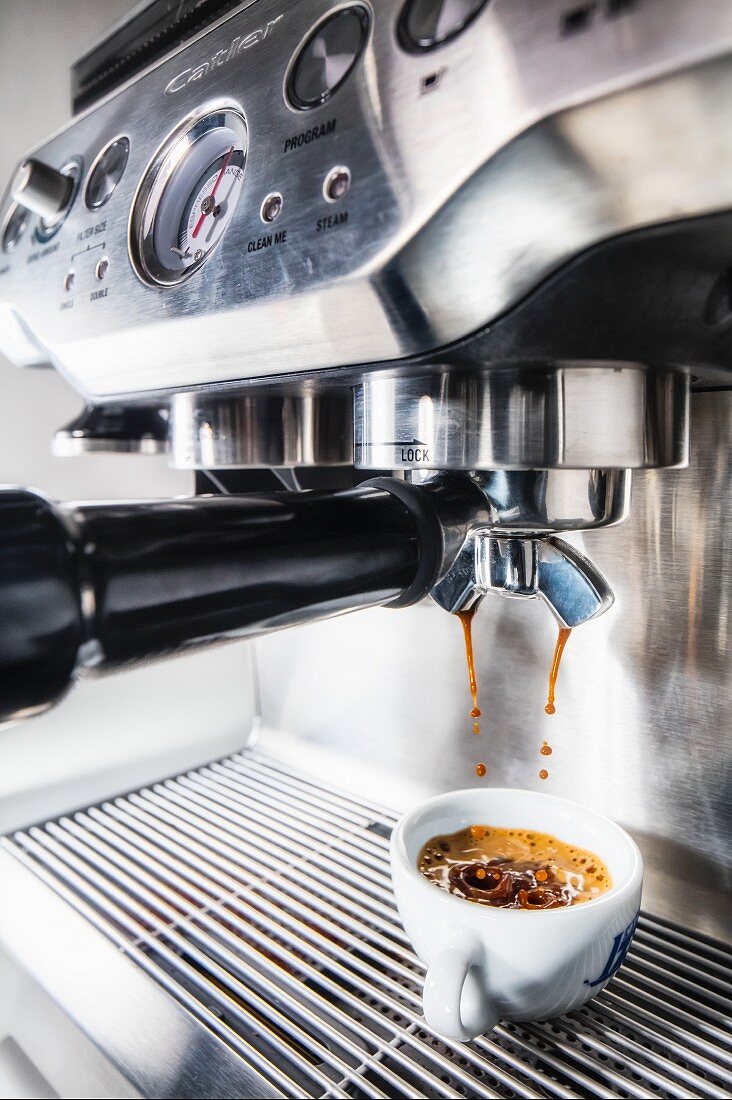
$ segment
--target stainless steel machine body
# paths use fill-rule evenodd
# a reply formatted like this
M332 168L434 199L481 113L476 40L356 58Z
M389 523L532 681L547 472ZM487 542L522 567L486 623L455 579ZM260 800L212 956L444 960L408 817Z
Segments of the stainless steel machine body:
M0 205L0 350L18 366L55 365L88 403L55 437L56 454L160 453L197 474L197 497L154 504L52 506L27 492L0 493L0 608L35 687L34 657L69 623L74 646L61 647L59 689L110 664L291 625L250 641L242 677L256 714L242 731L245 752L119 796L100 776L84 810L56 796L47 820L15 815L13 834L0 839L0 949L33 981L44 1018L66 1030L84 1082L20 1020L16 1033L61 1092L98 1089L109 1095L426 1096L717 1096L730 1087L730 678L732 346L732 12L726 0L486 0L298 0L216 5L216 19L143 67L129 68L115 87L91 53L83 110L20 165ZM419 1013L420 969L397 923L384 858L394 813L424 794L474 784L476 759L487 763L486 784L543 788L593 805L629 827L647 859L646 915L631 959L597 1006L554 1024L508 1027L463 1048L429 1033ZM482 729L474 738L460 624L450 612L477 608L473 625ZM543 707L557 624L572 627L551 717ZM48 575L50 560L69 615L49 626ZM74 979L87 942L99 981ZM294 854L278 843L282 827L298 840ZM32 542L33 524L53 530L51 540ZM24 698L28 714L53 700Z
M613 10L601 4L576 34L564 0L495 0L484 5L463 32L433 51L406 51L397 36L400 3L361 4L367 26L362 55L334 94L313 111L296 110L285 88L288 71L309 33L343 4L338 0L305 0L284 8L280 0L255 0L239 9L94 104L31 154L41 164L77 173L77 188L61 223L33 216L1 257L2 352L18 364L52 360L88 398L103 399L399 359L453 344L503 316L555 269L592 245L631 230L724 211L731 202L732 151L727 140L732 16L726 0L648 0ZM168 147L195 120L230 108L246 120L242 189L236 213L216 251L197 275L172 286L149 286L129 260L146 222L135 200L154 178ZM124 139L129 145L122 176L105 204L98 206L91 174L110 145ZM12 181L1 208L4 231L15 211L10 195L34 205L26 175ZM341 165L349 170L348 192L332 202L324 192L331 171ZM276 222L263 222L263 201L276 192L283 200Z

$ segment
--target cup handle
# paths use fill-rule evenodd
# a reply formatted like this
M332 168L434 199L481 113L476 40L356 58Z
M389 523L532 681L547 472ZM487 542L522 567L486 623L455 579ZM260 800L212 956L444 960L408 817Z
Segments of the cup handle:
M446 945L431 962L425 981L423 996L424 1016L429 1026L446 1038L464 1042L495 1028L499 1018L495 1005L486 990L482 952L479 942L473 939L463 939Z

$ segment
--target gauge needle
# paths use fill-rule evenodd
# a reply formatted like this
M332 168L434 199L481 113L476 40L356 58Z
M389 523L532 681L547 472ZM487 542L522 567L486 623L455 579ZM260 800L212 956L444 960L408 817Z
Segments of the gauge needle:
M234 146L232 146L227 153L223 164L215 181L205 209L203 209L194 229L192 235L193 240L197 237L208 213L214 208L214 201L217 189L225 171L233 154Z

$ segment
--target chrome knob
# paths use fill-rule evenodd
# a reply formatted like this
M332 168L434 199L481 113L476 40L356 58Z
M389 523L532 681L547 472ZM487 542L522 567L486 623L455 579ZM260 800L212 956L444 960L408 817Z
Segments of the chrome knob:
M35 159L30 159L23 162L18 169L11 187L12 198L15 202L41 217L47 222L52 223L60 217L67 208L72 196L74 185L73 177Z

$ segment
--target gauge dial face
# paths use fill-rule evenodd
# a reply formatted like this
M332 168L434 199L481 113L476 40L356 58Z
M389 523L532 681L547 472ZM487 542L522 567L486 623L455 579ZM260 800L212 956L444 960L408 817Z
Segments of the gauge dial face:
M209 166L197 182L178 227L177 244L171 247L171 251L186 265L192 262L199 262L216 244L223 234L234 212L244 178L244 151L231 148Z
M133 204L130 228L130 247L133 263L139 275L147 282L165 286L177 285L199 269L220 242L235 212L244 181L247 147L247 132L243 117L236 111L226 109L208 114L173 134L146 172Z

